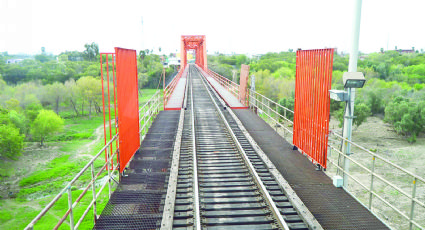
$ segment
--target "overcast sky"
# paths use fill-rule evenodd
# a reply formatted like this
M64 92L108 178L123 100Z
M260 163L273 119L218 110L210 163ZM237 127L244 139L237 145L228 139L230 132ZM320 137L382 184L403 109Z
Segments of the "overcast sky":
M254 53L277 52L300 48L305 49L334 47L341 51L349 51L352 20L353 0L263 0L259 1L213 0L193 0L189 1L175 0L113 0L74 0L70 1L54 0L0 0L0 52L7 51L12 54L17 53L39 53L43 45L47 52L57 54L66 50L75 50L82 51L85 43L97 42L102 52L113 51L113 46L135 49L153 49L157 52L159 46L166 53L180 51L180 36L184 34L193 34L206 35L208 53L218 52ZM393 49L396 45L400 49L425 49L425 0L363 0L360 40L360 52L378 52L380 48Z

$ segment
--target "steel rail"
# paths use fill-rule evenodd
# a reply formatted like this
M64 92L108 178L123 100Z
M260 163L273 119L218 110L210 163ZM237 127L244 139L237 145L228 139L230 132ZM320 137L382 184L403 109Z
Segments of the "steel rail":
M214 105L218 113L226 127L240 153L253 177L256 184L260 191L264 197L280 228L287 230L289 230L289 228L276 205L262 181L248 157L242 146L238 140L236 136L224 115L215 101L205 82L205 79L201 77L204 86L207 90L208 94ZM201 76L203 75L198 71Z
M308 209L298 196L287 181L286 181L267 156L258 145L245 128L242 123L231 109L226 109L244 135L264 162L267 166L270 172L276 179L279 184L284 190L287 196L292 204L297 210L300 215L299 215L307 224L310 229L316 229L318 230L323 229L321 225L313 215ZM224 101L218 95L216 91L212 91L222 106L226 105Z
M193 94L193 86L194 85L190 84L191 102L191 117L192 137L193 148L192 146L193 166L193 177L194 201L194 205L195 217L194 215L195 223L195 229L199 230L201 229L200 214L199 190L198 177L197 154L196 142L195 125L195 115L194 111ZM187 75L191 75L190 69Z

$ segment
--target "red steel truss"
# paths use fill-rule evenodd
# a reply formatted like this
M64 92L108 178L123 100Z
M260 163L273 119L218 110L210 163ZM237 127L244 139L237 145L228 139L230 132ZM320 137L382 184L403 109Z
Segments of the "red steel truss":
M182 69L186 67L187 61L187 51L190 50L195 50L196 59L195 63L199 66L203 68L205 70L207 70L207 58L206 43L206 39L205 35L182 35L181 38L181 67Z

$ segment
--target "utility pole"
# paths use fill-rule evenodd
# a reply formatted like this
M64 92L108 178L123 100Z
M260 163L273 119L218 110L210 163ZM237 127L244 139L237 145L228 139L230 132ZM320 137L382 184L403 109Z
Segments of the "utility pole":
M360 28L361 14L362 0L354 0L354 13L353 18L352 33L350 54L348 72L357 72L357 65L359 49L359 36ZM354 106L355 92L355 88L347 88L349 100L346 103L344 118L344 124L343 137L350 141L351 141L352 131L352 126L354 115ZM348 184L348 177L347 173L349 172L349 160L344 156L344 164L343 168L346 173L343 173L343 182L345 188ZM343 152L347 155L351 155L351 144L346 141L343 141Z
M143 28L143 15L141 18L141 50L144 50L144 43Z

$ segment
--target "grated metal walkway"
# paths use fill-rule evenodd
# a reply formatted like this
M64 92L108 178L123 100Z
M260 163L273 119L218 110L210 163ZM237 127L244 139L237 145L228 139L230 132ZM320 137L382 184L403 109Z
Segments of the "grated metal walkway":
M310 211L320 223L324 229L388 229L384 224L346 192L343 189L334 187L330 178L321 171L317 171L313 164L306 158L296 150L292 150L292 145L285 140L278 134L264 121L250 110L234 110L234 112L241 121L249 133L273 163Z
M165 110L179 110L183 107L182 106L184 100L186 85L187 78L188 68L186 68L183 73L169 99L165 107Z
M172 152L179 119L180 111L162 111L155 120L141 145L141 151L135 154L126 173L129 176L123 177L117 188L112 195L109 201L96 223L93 229L155 229L160 227L162 216L163 201L166 193Z

